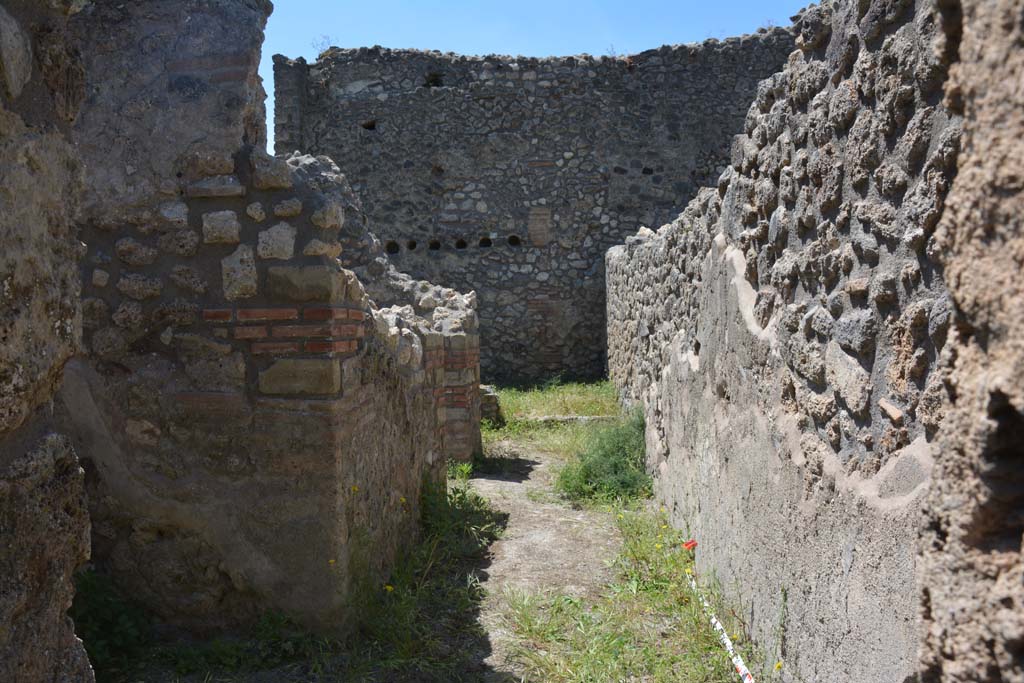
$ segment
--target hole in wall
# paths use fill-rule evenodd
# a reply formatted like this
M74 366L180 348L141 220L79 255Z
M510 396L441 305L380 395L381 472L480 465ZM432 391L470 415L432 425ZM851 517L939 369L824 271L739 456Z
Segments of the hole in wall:
M441 87L444 85L442 72L428 72L425 76L423 86L430 88Z
M408 250L413 251L417 250L418 243L414 240L409 240L406 245Z
M492 240L488 237L482 237L479 241L479 247L484 248L490 248L492 245Z
M1024 532L1024 517L1018 511L1024 508L1024 418L1015 408L1005 393L996 389L989 394L988 417L990 425L979 467L980 478L986 489L984 499L974 512L967 541L976 547L988 551L1011 552L1020 553L1021 539Z
M398 243L394 241L387 241L385 244L385 252L388 254L398 254L400 249Z
M443 167L434 163L431 168L431 174L435 176L439 176L443 175L445 171Z
M439 240L433 239L428 242L428 250L435 251L440 250L441 244Z
M508 237L507 241L509 245L513 247L517 247L521 246L521 237L514 235Z
M377 121L374 119L373 119L362 122L360 125L363 129L372 131L377 129Z
M458 239L455 243L455 248L461 250L466 248L467 246L467 242L463 239Z

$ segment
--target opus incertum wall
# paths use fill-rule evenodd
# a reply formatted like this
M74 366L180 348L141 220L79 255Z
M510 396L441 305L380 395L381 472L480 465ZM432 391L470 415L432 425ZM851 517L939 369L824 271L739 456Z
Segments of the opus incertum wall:
M794 45L790 30L775 29L740 38L656 49L625 58L572 57L548 59L485 57L384 49L328 50L315 64L275 56L277 151L330 155L350 178L359 179L354 187L396 267L414 276L478 294L481 325L482 371L486 378L512 380L601 375L605 368L605 302L603 253L642 225L658 225L673 218L702 185L712 182L728 162L730 137L739 131L758 81L780 69Z

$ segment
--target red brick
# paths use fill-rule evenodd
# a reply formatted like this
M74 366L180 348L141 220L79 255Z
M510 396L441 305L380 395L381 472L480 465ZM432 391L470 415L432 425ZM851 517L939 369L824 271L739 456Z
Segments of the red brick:
M203 320L211 322L230 322L232 319L232 309L205 309L202 314Z
M361 321L365 319L365 313L361 310L352 309L348 311L348 318L351 320L356 320Z
M358 347L358 342L354 341L318 341L314 342L310 341L305 343L305 350L310 353L348 353L355 352Z
M332 336L329 327L325 325L285 325L272 327L272 336L276 338L318 337L325 337Z
M233 331L235 339L260 339L268 337L268 330L266 326L254 326L252 327L235 327Z
M308 308L303 311L303 316L305 320L322 321L347 319L349 316L349 310L344 308L320 307L315 308Z
M297 342L254 342L252 345L252 354L281 354L298 353L300 350L300 344Z
M256 309L238 309L237 316L238 321L264 321L287 320L294 320L298 319L298 309L269 309L260 308Z
M363 325L347 324L334 324L330 326L330 336L335 337L339 337L356 338L364 336L365 331Z

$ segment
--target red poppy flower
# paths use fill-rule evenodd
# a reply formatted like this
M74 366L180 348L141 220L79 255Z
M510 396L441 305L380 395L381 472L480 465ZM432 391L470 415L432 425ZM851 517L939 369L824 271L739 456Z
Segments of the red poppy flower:
M685 550L692 551L696 548L698 544L696 540L691 539L682 544L682 546Z

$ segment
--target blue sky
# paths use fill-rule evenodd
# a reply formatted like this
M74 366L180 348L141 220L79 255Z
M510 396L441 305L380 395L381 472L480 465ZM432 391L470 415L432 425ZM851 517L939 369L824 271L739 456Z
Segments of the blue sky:
M765 25L789 25L789 18L810 0L554 0L519 0L512 2L457 0L275 0L275 10L268 23L261 73L270 97L268 104L270 132L273 136L273 83L271 57L277 53L314 60L321 49L328 46L355 47L379 45L391 48L435 49L475 55L500 54L539 56L581 54L630 54L667 44L686 43L749 33Z

